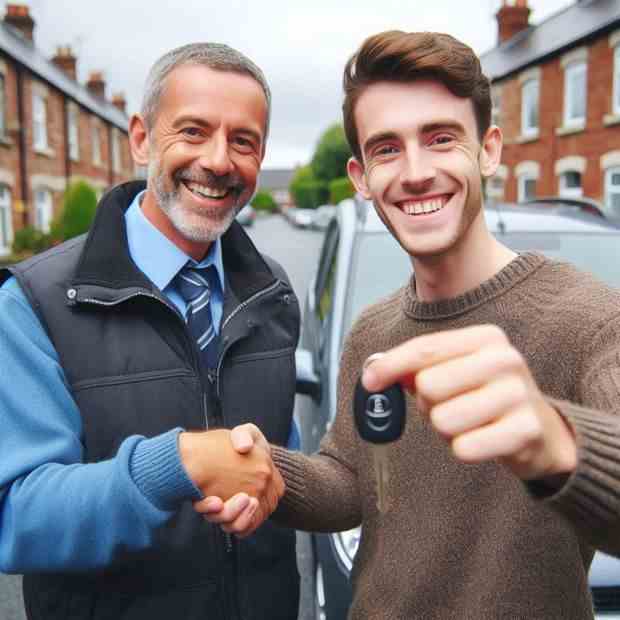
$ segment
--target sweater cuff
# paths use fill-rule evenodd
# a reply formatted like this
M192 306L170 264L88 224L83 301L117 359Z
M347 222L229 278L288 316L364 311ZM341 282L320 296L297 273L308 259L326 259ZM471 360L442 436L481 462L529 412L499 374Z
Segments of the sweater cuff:
M278 446L272 445L272 458L275 464L283 478L285 483L285 493L279 504L276 514L283 511L285 512L289 509L297 512L296 508L301 508L303 512L314 509L311 498L307 497L305 481L306 477L304 469L303 458L299 452L288 450Z
M164 510L172 510L178 508L181 503L188 500L194 501L202 499L202 494L187 474L182 464L178 448L178 436L183 429L177 428L150 439L144 438L137 443L131 456L129 465L131 478L142 493L153 505Z
M617 491L620 483L620 420L617 416L592 410L564 401L548 399L550 403L564 418L571 426L576 438L578 455L577 468L568 478L565 484L555 493L546 498L555 508L577 523L582 523L589 528L605 528L617 523L617 516L620 512L620 498Z

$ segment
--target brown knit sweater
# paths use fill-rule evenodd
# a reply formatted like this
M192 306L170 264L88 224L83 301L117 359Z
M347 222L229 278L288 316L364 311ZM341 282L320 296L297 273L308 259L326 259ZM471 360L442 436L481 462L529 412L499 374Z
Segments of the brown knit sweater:
M275 447L274 458L285 478L288 490L274 518L282 524L313 531L341 531L363 523L363 533L352 576L354 595L349 617L354 620L442 619L474 620L519 619L562 620L593 618L587 575L595 546L620 555L620 423L620 294L570 266L532 253L520 255L488 282L456 299L427 303L416 300L414 282L365 311L352 330L344 349L340 371L337 417L318 454L310 457ZM448 446L416 411L415 399L409 397L406 433L391 448L387 513L378 514L371 455L367 445L359 439L352 423L351 395L365 359L373 352L385 350L417 335L490 322L501 327L527 360L540 388L573 426L578 440L579 466L560 491L550 495L542 484L525 484L499 464L464 465L453 458Z

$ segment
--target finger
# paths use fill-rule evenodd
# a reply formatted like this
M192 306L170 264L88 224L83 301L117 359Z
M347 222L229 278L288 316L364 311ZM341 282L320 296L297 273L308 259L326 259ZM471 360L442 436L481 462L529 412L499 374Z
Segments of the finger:
M245 425L238 426L232 429L230 437L234 449L239 453L244 454L250 451L253 447L255 442L255 438L251 428L252 425L245 424Z
M518 378L504 376L485 386L468 392L434 406L430 412L431 423L436 430L445 437L453 437L488 424L506 414L512 409L522 406L528 396L524 382Z
M255 530L258 524L255 526L254 521L254 517L259 505L257 498L250 498L250 502L244 511L231 523L222 525L223 530L228 533L234 534L242 538L247 536Z
M541 423L529 407L522 407L511 414L503 417L493 423L478 429L457 436L452 442L452 450L457 458L466 463L478 463L495 459L513 459L523 461L524 465L531 460L541 441L543 431Z
M205 512L203 514L208 521L212 523L225 524L231 523L235 521L247 507L250 503L250 497L244 493L240 493L235 495L225 502L221 510L217 512Z
M433 404L443 402L458 395L481 387L495 380L502 375L513 374L522 375L526 367L521 354L509 345L500 347L496 346L487 347L468 355L441 363L435 366L420 371L416 377L416 391Z
M372 361L363 371L362 380L365 388L370 391L378 391L397 382L409 381L412 375L421 370L453 358L469 354L485 346L507 342L507 338L501 329L493 325L479 325L460 329L439 332L414 338L386 352L380 357Z
M213 496L209 496L199 501L194 502L193 506L196 511L202 514L215 513L220 512L224 506L224 502L221 498Z

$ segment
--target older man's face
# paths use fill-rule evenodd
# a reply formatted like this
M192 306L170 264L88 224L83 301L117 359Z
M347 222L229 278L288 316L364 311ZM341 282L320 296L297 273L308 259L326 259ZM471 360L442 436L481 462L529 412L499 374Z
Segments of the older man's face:
M261 86L250 76L231 72L217 71L198 65L185 65L176 69L167 77L154 124L149 136L149 155L148 188L155 196L157 204L172 223L173 233L188 241L202 243L213 241L226 231L237 213L251 197L256 187L257 177L264 152L265 131L267 119L267 103Z

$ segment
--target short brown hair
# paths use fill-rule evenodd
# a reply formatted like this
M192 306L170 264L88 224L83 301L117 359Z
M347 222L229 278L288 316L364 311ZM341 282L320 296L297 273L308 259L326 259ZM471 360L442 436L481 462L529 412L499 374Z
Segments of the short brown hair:
M362 158L354 114L357 101L366 88L375 82L407 82L419 79L432 79L440 82L455 96L472 99L479 137L483 137L491 123L491 101L489 80L482 72L479 59L471 48L448 34L429 32L416 32L410 33L394 30L380 33L369 37L347 63L344 71L343 84L345 96L343 106L344 129L353 154L362 163Z

